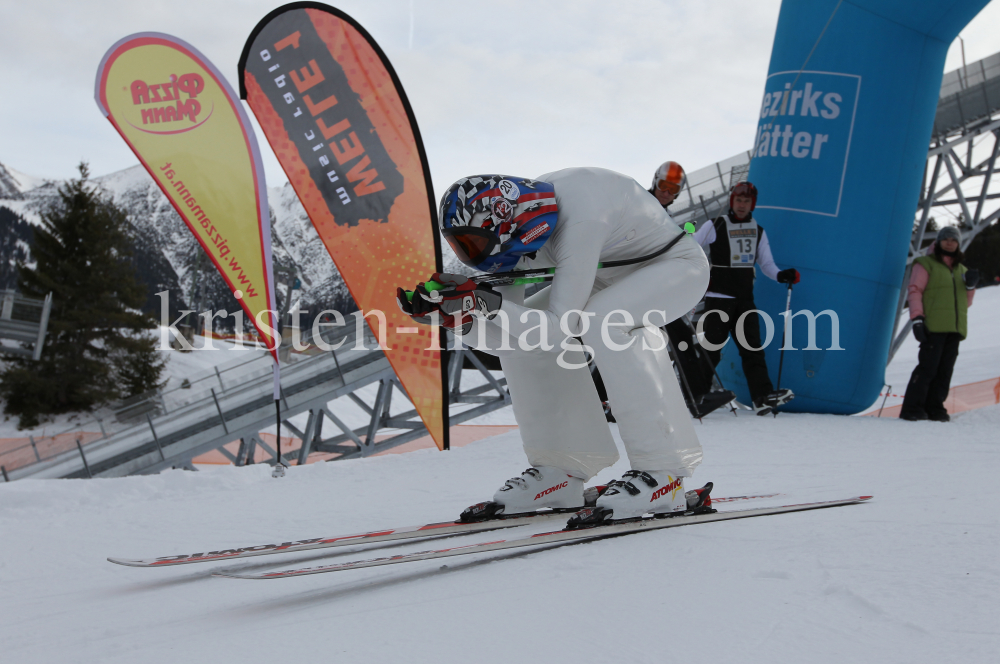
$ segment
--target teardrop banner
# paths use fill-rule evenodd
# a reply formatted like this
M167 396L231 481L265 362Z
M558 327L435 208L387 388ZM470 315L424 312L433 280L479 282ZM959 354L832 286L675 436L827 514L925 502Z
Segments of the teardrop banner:
M174 36L153 32L129 35L112 46L102 60L97 73L95 95L99 108L131 148L204 249L267 344L277 364L277 349L272 336L276 326L271 255L271 240L265 180L258 145L243 105L221 73L195 48Z
M332 7L312 2L298 2L278 8L261 20L247 40L239 64L241 98L246 99L348 288L381 343L392 367L439 449L448 449L446 354L442 329L416 324L398 309L395 298L396 286L420 282L441 271L441 253L430 172L415 118L395 71L373 38L352 18Z

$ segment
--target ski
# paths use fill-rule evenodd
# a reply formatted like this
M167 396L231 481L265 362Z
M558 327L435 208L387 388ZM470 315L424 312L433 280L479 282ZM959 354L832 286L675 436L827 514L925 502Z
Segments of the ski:
M201 552L142 559L130 559L108 556L107 561L124 566L150 568L232 559L316 549L375 543L394 542L418 538L451 536L496 530L568 518L572 512L542 512L531 514L467 523L452 521L338 536L306 539ZM775 493L724 498L713 498L713 502L719 503L771 498L782 494Z
M541 512L536 514L530 514L470 523L451 521L337 536L298 540L228 549L137 560L109 557L108 561L116 564L135 567L157 567L242 558L315 549L340 547L361 544L393 542L410 539L466 534L515 527L531 523L541 523L558 518L565 520L572 513L558 512Z
M817 509L861 503L868 500L872 496L860 496L852 498L773 507L755 508L659 518L646 518L572 530L568 529L509 539L392 556L312 567L256 573L216 572L214 576L242 579L274 579L348 570L487 552L524 547L559 543L582 542L649 530Z

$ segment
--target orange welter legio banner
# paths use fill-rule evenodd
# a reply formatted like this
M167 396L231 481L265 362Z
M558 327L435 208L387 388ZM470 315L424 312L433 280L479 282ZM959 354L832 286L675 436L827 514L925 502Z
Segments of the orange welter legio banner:
M239 63L241 97L247 100L283 168L358 306L365 312L383 311L387 329L374 331L385 335L387 358L439 449L448 448L445 360L440 328L418 325L399 310L395 300L395 287L423 281L441 268L440 250L430 173L415 119L398 78L383 52L365 30L346 14L319 3L303 2L283 6L267 15L250 34ZM367 318L373 329L379 324L376 316Z
M271 241L265 181L258 145L246 113L235 92L220 73L201 53L180 39L161 33L138 33L120 40L106 53L98 69L95 94L99 108L119 132L189 227L269 346L274 348L272 333L276 326L271 260ZM276 349L271 350L277 362Z

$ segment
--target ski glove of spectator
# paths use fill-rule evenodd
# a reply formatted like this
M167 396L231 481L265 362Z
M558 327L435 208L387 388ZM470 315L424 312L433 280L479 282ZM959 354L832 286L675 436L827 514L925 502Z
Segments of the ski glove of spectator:
M976 269L968 269L964 275L965 286L967 290L971 290L975 289L979 281L980 277L979 271Z
M791 268L778 272L776 279L780 283L797 284L800 280L800 274L795 268Z
M922 344L927 341L927 331L925 325L925 320L924 316L918 316L913 321L912 329L915 339Z

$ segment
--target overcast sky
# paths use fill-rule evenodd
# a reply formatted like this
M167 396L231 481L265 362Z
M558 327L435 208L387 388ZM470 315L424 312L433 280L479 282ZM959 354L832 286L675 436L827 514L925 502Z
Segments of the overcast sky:
M675 159L692 171L751 147L781 0L508 0L499 4L448 0L343 0L333 4L353 17L373 35L396 69L414 109L428 153L436 195L461 175L498 171L526 177L569 166L602 166L630 175L645 184L660 161ZM97 107L93 99L95 73L102 57L115 41L134 32L157 31L175 35L200 49L237 86L236 65L248 34L263 16L282 3L272 0L32 0L0 0L0 44L4 89L0 102L0 162L25 174L49 178L70 178L80 160L89 161L93 175L105 175L139 163ZM1000 51L1000 2L992 2L962 33L969 63ZM288 181L258 129L269 187ZM949 51L946 70L962 65L958 40Z

